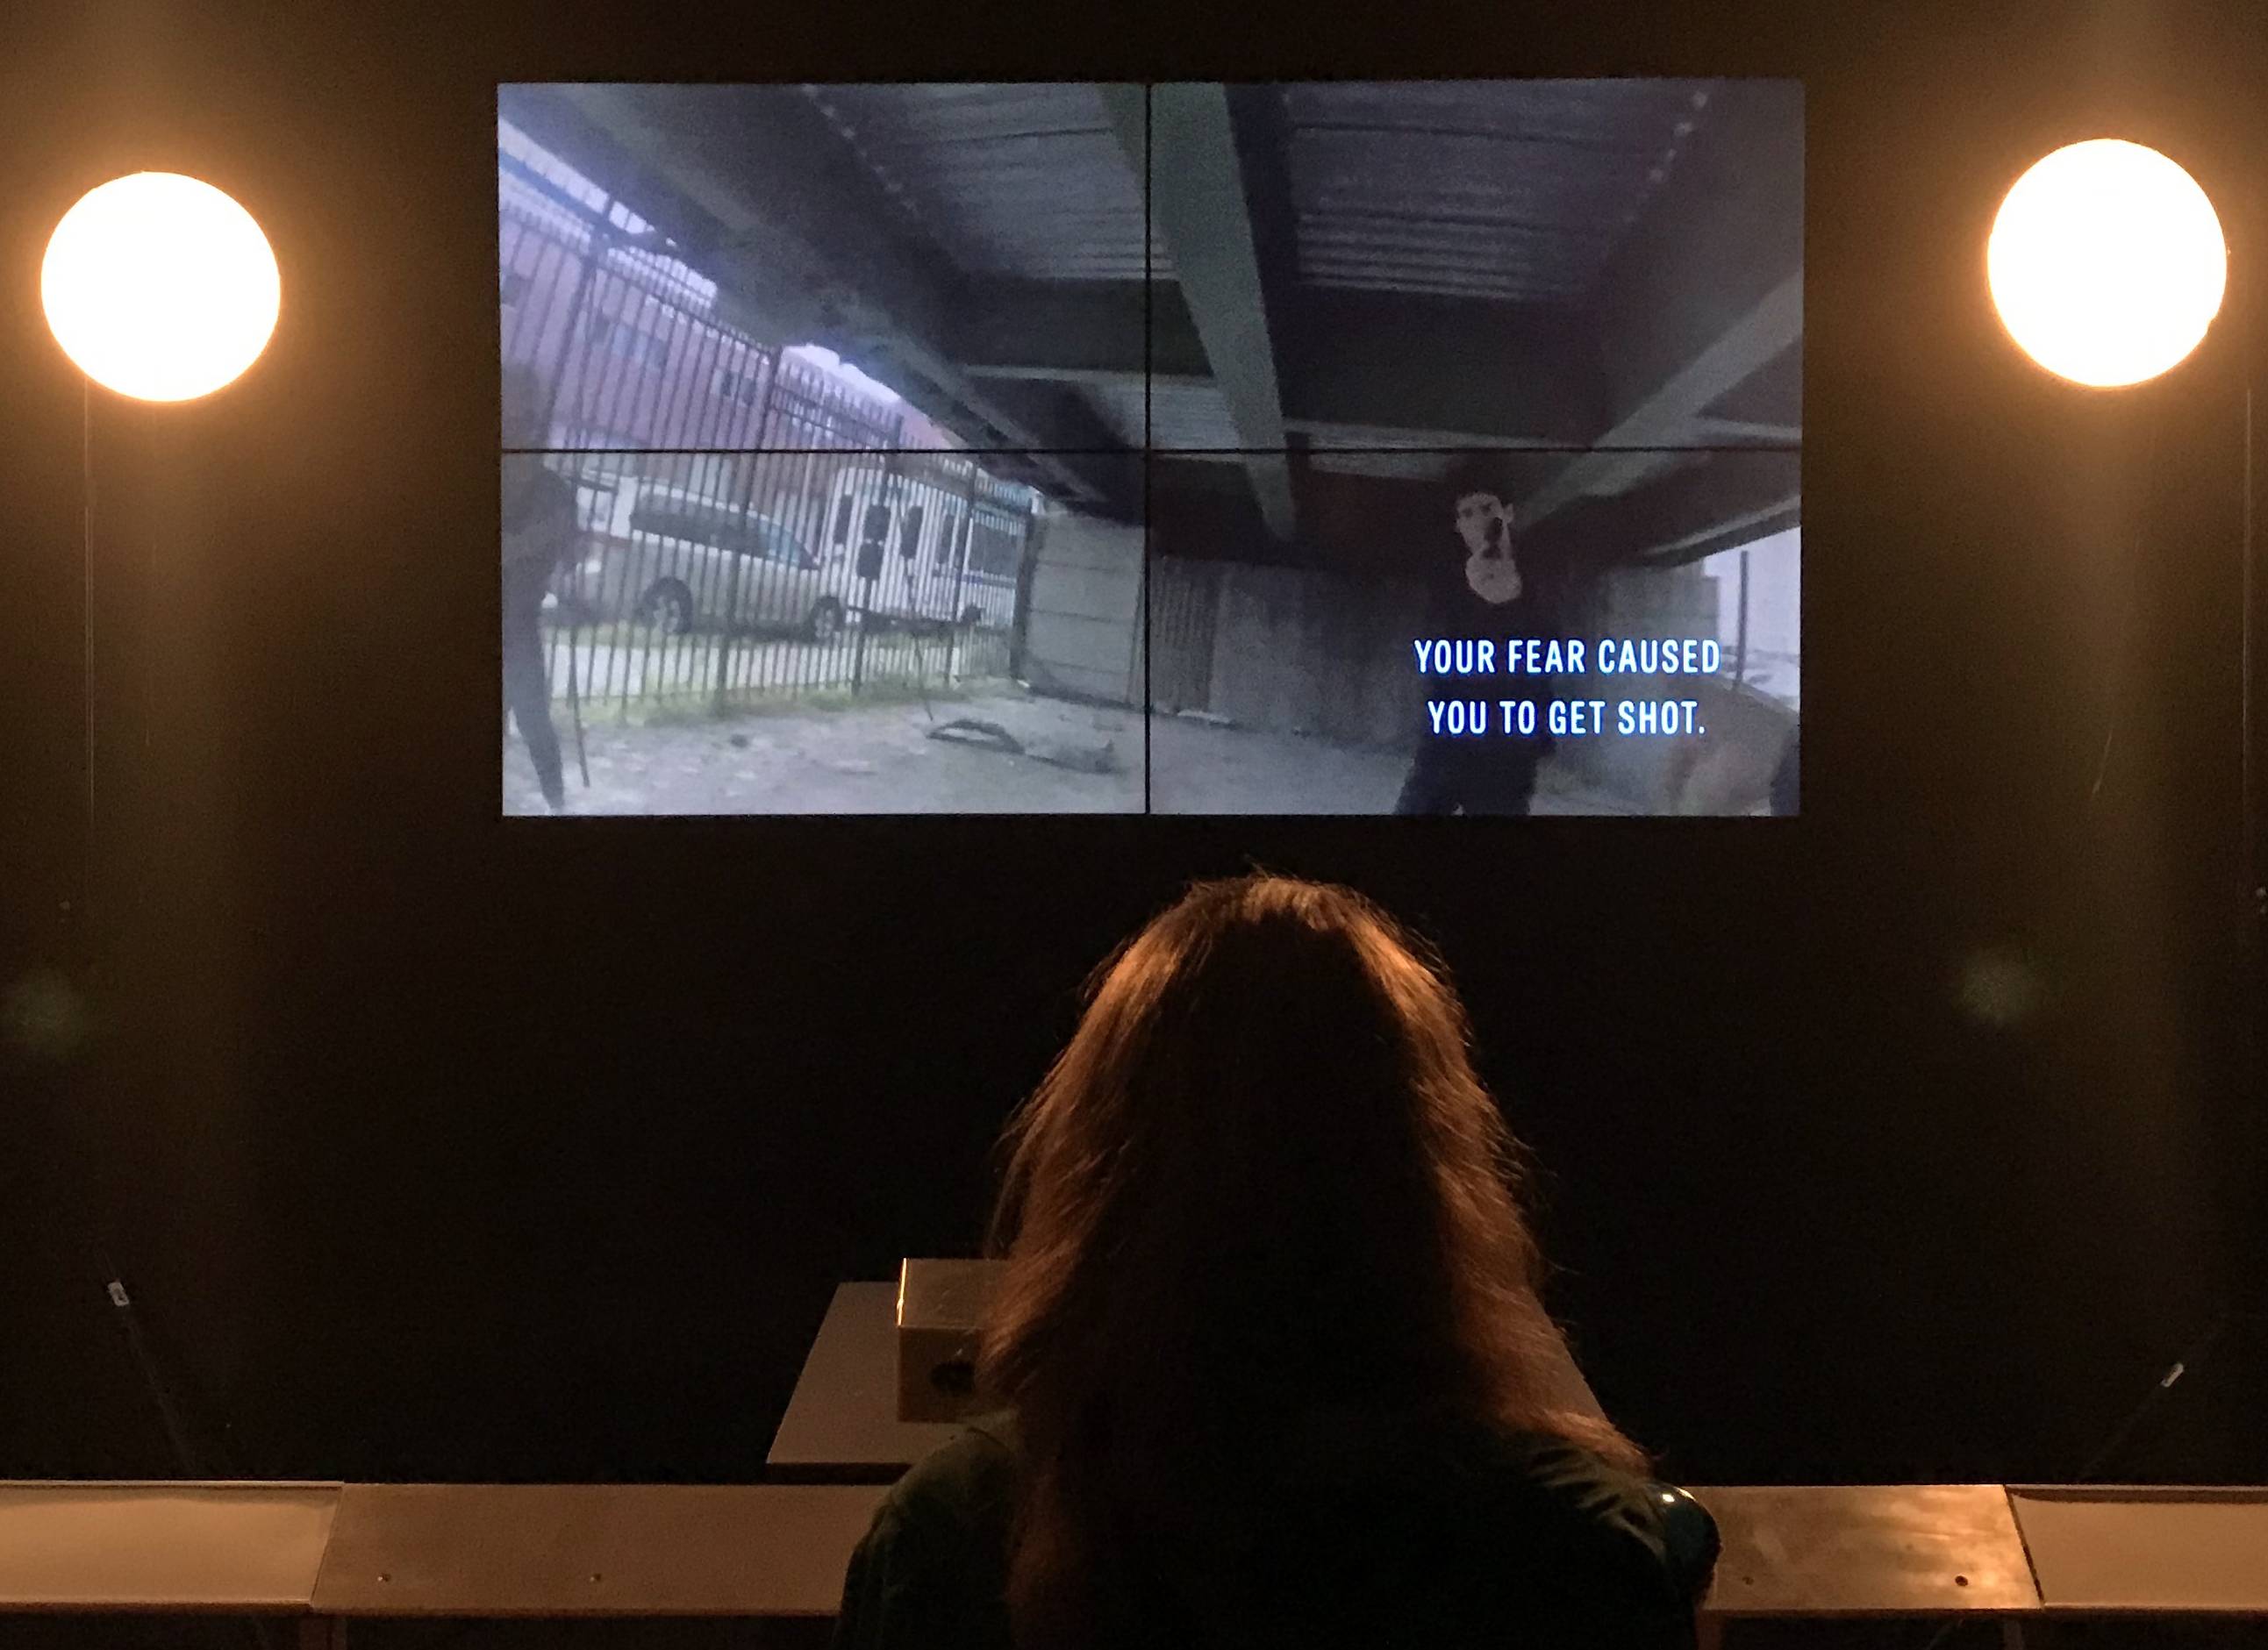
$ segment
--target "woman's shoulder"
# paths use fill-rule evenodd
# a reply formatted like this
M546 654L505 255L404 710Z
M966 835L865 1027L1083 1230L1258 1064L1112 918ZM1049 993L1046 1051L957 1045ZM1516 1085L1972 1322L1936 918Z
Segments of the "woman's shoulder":
M883 1512L901 1521L930 1527L946 1523L962 1527L1003 1522L1012 1514L1020 1450L1013 1417L1005 1412L976 1418L909 1469L885 1499Z
M1004 1601L1006 1541L1013 1516L1016 1459L1012 1425L989 1418L963 1430L912 1467L887 1493L849 1563L835 1637L836 1650L897 1650L905 1646L998 1650L1011 1642Z
M1498 1504L1524 1521L1557 1526L1571 1548L1594 1557L1609 1568L1655 1579L1681 1598L1697 1600L1705 1590L1720 1548L1715 1520L1694 1497L1677 1485L1619 1466L1574 1440L1543 1431L1473 1428L1466 1435L1470 1452L1467 1469L1490 1485Z
M1446 1424L1331 1426L1327 1445L1316 1438L1285 1477L1283 1488L1313 1511L1337 1506L1337 1492L1355 1485L1386 1491L1411 1514L1434 1504L1475 1536L1502 1550L1525 1551L1556 1566L1616 1577L1668 1603L1695 1602L1707 1588L1720 1542L1713 1517L1690 1494L1673 1484L1622 1468L1572 1439L1549 1433L1460 1422ZM875 1533L892 1545L930 1552L949 1548L966 1558L988 1559L1005 1539L1015 1513L1021 1452L1013 1415L1004 1413L976 1418L910 1469L894 1488L878 1516Z

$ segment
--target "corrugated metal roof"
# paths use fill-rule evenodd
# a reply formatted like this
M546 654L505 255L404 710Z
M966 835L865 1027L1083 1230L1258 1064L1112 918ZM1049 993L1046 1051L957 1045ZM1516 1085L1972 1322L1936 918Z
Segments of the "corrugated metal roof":
M1144 274L1145 210L1139 178L1110 125L1100 86L1091 84L821 85L805 88L916 225L965 273L1048 280L1140 280ZM1162 266L1162 247L1153 247L1152 267Z
M1290 84L1280 88L1300 279L1315 285L1542 303L1580 299L1592 292L1613 250L1673 173L1715 82L1631 80Z

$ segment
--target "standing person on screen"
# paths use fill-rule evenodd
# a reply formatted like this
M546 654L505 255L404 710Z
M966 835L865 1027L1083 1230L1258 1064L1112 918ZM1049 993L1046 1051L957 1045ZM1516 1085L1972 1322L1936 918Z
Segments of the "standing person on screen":
M525 742L546 802L556 814L565 808L562 750L550 715L550 699L540 630L541 606L554 572L571 545L576 529L574 490L534 453L506 451L502 459L502 675L504 710ZM507 368L503 381L503 444L507 449L535 446L543 436L541 381L529 367Z
M1466 1013L1436 961L1380 909L1347 889L1262 874L1197 885L1121 949L1101 975L1071 1042L1015 1120L993 1239L1005 1267L982 1336L977 1384L1006 1403L914 1467L885 1500L847 1569L836 1650L1270 1650L1344 1644L1447 1650L1671 1650L1690 1646L1719 1542L1712 1516L1688 1494L1650 1478L1639 1449L1558 1376L1566 1351L1536 1292L1543 1264L1518 1195L1521 1153L1469 1059Z
M1550 640L1557 636L1555 611L1535 569L1514 547L1513 512L1502 487L1483 469L1467 467L1452 478L1453 520L1461 548L1454 560L1446 555L1428 581L1432 589L1428 635L1438 637L1492 641L1501 660L1507 640L1525 637ZM1548 694L1526 677L1506 675L1479 678L1467 695L1453 678L1441 683L1446 693L1488 700L1528 698L1539 701L1536 730L1526 736L1494 725L1484 736L1425 734L1394 810L1398 814L1481 814L1524 815L1529 813L1539 767L1553 746L1546 718Z

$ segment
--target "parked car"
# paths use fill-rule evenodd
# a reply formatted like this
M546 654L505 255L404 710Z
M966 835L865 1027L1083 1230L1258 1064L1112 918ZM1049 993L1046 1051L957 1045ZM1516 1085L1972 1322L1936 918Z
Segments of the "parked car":
M814 640L828 641L841 630L847 611L845 569L818 557L788 527L767 516L702 497L676 484L643 477L622 477L610 487L586 483L578 488L584 527L572 559L559 578L563 597L590 620L643 622L674 635L699 626L793 628Z

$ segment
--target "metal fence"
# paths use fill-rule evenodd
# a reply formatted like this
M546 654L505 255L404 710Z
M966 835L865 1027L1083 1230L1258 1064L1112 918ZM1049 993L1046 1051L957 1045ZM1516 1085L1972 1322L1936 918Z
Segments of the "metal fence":
M755 338L719 312L718 290L624 208L499 146L499 293L504 365L534 369L547 408L541 453L504 460L545 464L574 486L579 534L553 578L544 630L552 694L585 714L630 717L659 706L714 711L757 703L946 689L975 679L1006 677L1040 500L1031 489L991 475L910 409L863 391L821 364Z

